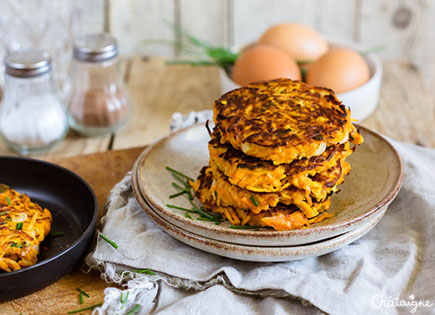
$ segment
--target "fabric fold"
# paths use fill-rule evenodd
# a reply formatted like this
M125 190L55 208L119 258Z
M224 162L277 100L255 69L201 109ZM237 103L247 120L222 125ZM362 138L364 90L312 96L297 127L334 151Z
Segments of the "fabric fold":
M142 210L133 195L130 183L130 173L114 187L109 197L108 209L100 227L102 233L119 245L117 250L99 237L95 249L86 257L86 263L92 268L98 268L107 281L123 283L135 298L130 302L140 304L142 313L152 312L164 314L214 314L225 313L229 314L300 313L314 314L320 311L332 314L393 314L410 312L415 308L419 314L431 313L435 311L435 208L435 150L391 141L402 157L404 164L404 183L399 195L390 206L381 222L370 232L362 238L343 248L323 256L296 261L276 263L258 263L238 261L210 254L188 246L174 239L160 229ZM94 312L104 314L117 307L109 298L102 307ZM115 296L114 300L118 301L121 294L109 289L105 296ZM133 273L138 269L151 269L155 275ZM146 297L139 298L139 293L147 291Z

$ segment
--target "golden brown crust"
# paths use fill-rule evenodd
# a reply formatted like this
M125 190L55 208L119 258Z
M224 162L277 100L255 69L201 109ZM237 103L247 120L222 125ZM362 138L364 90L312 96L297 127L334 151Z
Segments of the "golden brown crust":
M248 190L258 192L278 192L288 188L291 185L301 189L307 190L312 182L309 177L334 167L336 166L339 160L343 160L353 152L349 142L327 148L324 153L318 156L296 160L289 164L274 165L272 162L245 155L241 151L234 149L230 144L221 144L220 133L215 129L212 134L212 138L209 143L210 165L218 169L227 176L229 181L233 184ZM313 186L321 188L318 184Z
M32 265L36 263L40 244L50 231L52 219L52 216L49 210L41 208L38 204L31 202L30 198L25 194L20 194L5 185L0 185L0 268L8 272L21 269L23 267Z
M255 214L272 209L279 204L289 205L293 205L302 211L307 218L316 217L319 213L319 208L328 200L334 185L327 187L318 183L324 187L321 195L319 199L311 195L309 191L305 191L292 186L287 189L280 192L270 193L260 193L252 192L231 184L224 175L217 170L212 168L208 168L204 170L204 175L199 179L205 182L206 187L200 185L198 193L200 197L203 193L204 187L207 192L204 195L208 197L201 201L207 200L207 198L213 198L214 202L217 206L228 207L232 207L244 210L248 210ZM330 182L338 183L342 181L343 173L340 165L330 170L320 179Z
M329 198L318 205L318 215L312 219L308 219L304 213L293 204L287 205L279 203L275 206L263 211L256 213L252 211L231 206L225 206L217 202L215 194L211 190L213 184L213 180L210 168L204 167L201 171L198 181L196 195L203 204L206 210L221 214L233 224L249 225L261 227L271 227L277 230L286 230L307 228L311 222L319 222L330 216L325 212L330 204Z
M214 103L214 120L222 135L222 143L229 142L235 148L244 152L245 154L272 161L276 164L290 163L294 160L315 155L323 145L330 146L346 140L349 133L354 132L350 117L350 111L336 97L333 91L323 88L313 88L301 82L288 79L279 79L271 81L255 83L245 87L226 93Z

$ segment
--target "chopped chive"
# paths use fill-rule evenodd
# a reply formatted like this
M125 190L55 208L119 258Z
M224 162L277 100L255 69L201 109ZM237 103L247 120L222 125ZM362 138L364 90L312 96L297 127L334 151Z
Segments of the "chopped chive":
M191 213L196 213L196 211L189 209L177 206L170 204L165 205L170 208L176 209L184 211Z
M186 189L182 187L181 186L174 182L172 182L172 184L174 187L179 189L183 191Z
M5 184L0 184L0 193L2 193L6 192L9 188L9 186Z
M52 238L59 237L60 237L64 236L64 232L60 231L56 232L51 232L50 235Z
M134 308L125 314L128 315L139 313L137 312L139 311L141 306L139 305L141 304L136 304Z
M121 292L120 300L121 304L125 304L127 300L129 295L129 291L127 291L127 293L124 299L123 296L123 292Z
M185 217L190 219L193 220L193 219L189 214L187 211L185 214Z
M171 199L177 197L186 193L187 193L187 192L183 190L184 191L181 191L177 193L173 194L168 197Z
M186 181L180 176L174 173L172 173L173 177L178 181L181 183L186 186L187 185L188 185Z
M11 201L9 197L7 196L6 195L6 199L8 203L8 205L11 205Z
M77 313L88 310L92 310L102 305L102 303L99 303L92 305L84 308L72 311L69 311L68 314L72 314Z
M118 249L118 245L113 241L107 238L107 237L100 233L99 236L101 238L111 245L113 247L116 249Z
M178 171L167 166L165 168L173 173L174 173L187 179L193 181L193 179L186 175Z
M257 226L241 225L230 225L229 228L236 229L259 229L259 227Z
M18 244L14 242L15 243L13 243L9 246L13 247L22 248L23 244Z
M18 224L17 222L16 229L17 230L22 230L23 226L23 222L19 222Z
M254 197L254 195L253 197L251 194L250 199L255 206L258 206L259 205L257 201Z
M2 212L1 211L0 216L5 215L10 213L8 212Z
M186 187L184 188L177 184L178 183L172 182L172 184L175 188L179 189L184 192L188 194L189 198L190 201L191 199L192 201L193 197L190 191L190 188Z
M77 290L85 296L89 298L90 296L84 291L80 289L82 288L77 288Z
M215 222L217 226L218 225L223 222L221 221L223 220L216 219L212 219L204 217L200 217L196 219L202 221Z
M156 273L154 273L151 269L147 268L148 269L142 269L133 271L136 273L145 274L152 275L156 275Z
M303 59L297 59L295 60L298 65L310 63L314 61L315 60Z
M184 185L184 188L178 185L177 186L173 185L176 187L183 190L187 192L189 196L189 199L193 199L193 198L190 191L191 186L186 182L179 176L175 174L172 174L174 178L180 182L180 183ZM177 183L173 183L175 184Z
M79 301L80 302L78 303L83 304L83 294L80 290Z

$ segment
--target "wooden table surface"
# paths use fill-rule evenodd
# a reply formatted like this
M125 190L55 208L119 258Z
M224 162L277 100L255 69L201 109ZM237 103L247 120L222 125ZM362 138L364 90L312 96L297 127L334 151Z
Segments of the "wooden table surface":
M144 146L153 140L168 133L172 113L178 111L185 114L193 110L211 109L214 99L220 96L220 83L216 67L167 66L162 58L137 58L123 61L122 70L134 104L134 113L128 125L118 132L110 136L95 138L84 138L70 132L65 140L50 152L37 158L52 161L70 169L82 176L93 188L97 195L101 211L111 187L124 176L131 167ZM384 62L384 74L379 105L375 112L361 124L397 140L435 148L435 92L428 89L419 69L409 64L399 61ZM80 287L91 295L82 306L94 304L103 301L103 289L109 285L102 281L96 271L86 274L81 271L79 264L72 272L54 284L34 294L8 302L0 304L0 314L62 314L81 307L78 300L78 293L76 289ZM0 144L0 154L12 155L3 144Z

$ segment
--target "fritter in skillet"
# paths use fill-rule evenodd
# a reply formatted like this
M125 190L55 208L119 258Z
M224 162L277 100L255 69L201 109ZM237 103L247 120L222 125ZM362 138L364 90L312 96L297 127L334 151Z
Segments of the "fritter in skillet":
M21 194L10 188L5 185L0 185L0 268L8 272L18 270L26 266L30 266L36 264L40 244L50 231L51 227L52 217L50 211L42 208L37 204L31 201L29 197L25 194Z

